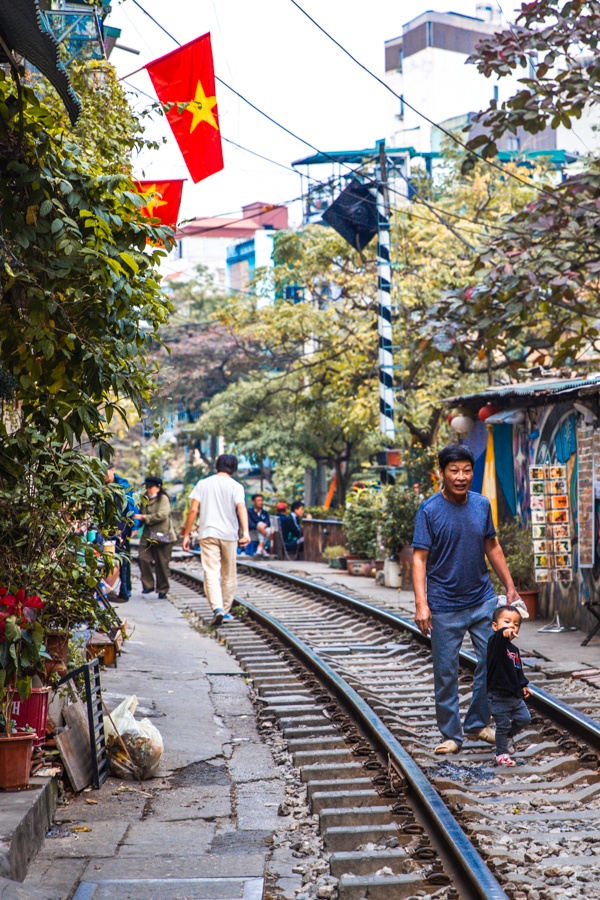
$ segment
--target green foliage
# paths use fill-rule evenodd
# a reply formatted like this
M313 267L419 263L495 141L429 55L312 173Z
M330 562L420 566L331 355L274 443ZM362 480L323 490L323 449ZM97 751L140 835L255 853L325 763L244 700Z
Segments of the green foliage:
M323 558L329 561L346 555L347 550L344 546L340 545L331 545L333 546L328 546L323 549L322 554Z
M423 500L411 489L399 484L384 487L384 501L381 516L380 535L388 557L393 557L397 558L403 547L412 543L417 511Z
M254 291L283 298L287 284L303 284L306 301L298 304L278 298L274 303L259 306L255 296L232 299L221 313L221 323L235 339L238 357L245 360L246 370L244 377L213 398L197 428L205 434L222 435L241 452L249 455L260 453L293 468L294 473L321 460L336 472L341 506L352 475L371 452L378 419L376 267L373 246L362 257L331 230L311 226L299 232L277 233L274 250L275 268L258 272Z
M538 586L535 580L534 559L532 530L517 519L499 526L499 541L504 552L508 568L518 590L535 590Z
M370 489L359 489L350 494L347 501L344 518L344 532L346 536L350 553L374 559L377 555L377 535L381 514L381 492Z
M44 648L43 643L43 630L38 620L38 613L44 606L39 596L28 596L23 589L12 586L0 586L0 726L8 736L13 732L12 705L16 693L25 701L31 694L32 676L43 669Z
M554 186L546 184L533 194L531 202L504 223L504 230L486 245L474 261L472 291L452 294L439 311L463 337L486 353L502 358L513 343L525 343L538 352L535 363L572 366L584 352L589 359L599 347L598 304L600 267L597 251L598 212L597 199L600 186L600 161L596 150L581 159L574 171ZM524 69L519 90L504 104L495 103L475 118L483 132L468 145L486 156L495 155L498 138L522 129L533 135L545 128L572 127L573 122L599 103L598 33L600 26L600 8L596 0L576 0L562 4L554 0L524 4L515 24L509 29L482 39L472 60L486 76L505 77ZM537 59L533 76L530 71L530 59Z
M140 131L109 66L102 75L95 65L81 66L76 76L86 112L78 131L71 134L62 106L51 91L23 86L21 104L13 81L0 71L0 207L3 215L0 241L0 367L12 380L15 396L0 396L0 569L6 577L45 597L44 620L59 624L96 620L93 587L99 577L97 556L75 532L78 523L94 519L110 531L117 519L116 493L104 485L102 461L109 459L110 423L132 406L140 412L153 388L152 368L147 364L148 351L170 309L161 292L157 266L165 251L148 248L147 240L170 245L171 231L150 225L140 212L141 203L131 178L130 150L141 145Z

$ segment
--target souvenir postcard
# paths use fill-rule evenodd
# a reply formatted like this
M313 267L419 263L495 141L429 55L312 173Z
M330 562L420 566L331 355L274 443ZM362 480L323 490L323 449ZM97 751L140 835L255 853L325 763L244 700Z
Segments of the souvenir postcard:
M567 488L566 480L560 479L561 480L550 481L549 484L551 494L566 494Z
M556 569L553 573L553 580L560 582L568 582L572 581L573 574L571 569Z
M541 539L546 537L546 528L551 526L541 525L532 525L532 533L533 539Z
M545 508L544 496L535 495L531 497L531 510L544 510Z
M531 517L532 525L544 525L546 522L546 518L547 514L545 510L538 510L534 509L531 513Z
M557 524L567 523L569 516L567 509L554 509L547 512L549 522Z
M558 539L553 541L553 549L555 553L560 554L570 553L572 548L571 545L571 541L568 537L564 539Z
M554 563L557 568L561 568L568 567L572 566L572 556L569 554L557 554L554 558Z
M568 509L568 496L565 494L560 494L558 495L553 495L551 499L552 499L552 509Z
M534 540L533 545L534 543L534 553L545 553L552 549L549 542L545 540Z
M551 536L556 539L561 538L570 538L570 526L566 524L557 524L546 526L551 530L548 534L549 538Z
M549 582L549 573L547 569L538 568L534 570L535 572L535 582Z
M566 466L559 465L559 466L546 467L546 478L553 479L562 479L566 478Z
M545 554L535 554L535 568L547 568L552 566L552 557Z
M543 480L545 477L544 467L530 467L529 474L530 480Z
M530 485L532 494L545 494L546 481L531 481Z

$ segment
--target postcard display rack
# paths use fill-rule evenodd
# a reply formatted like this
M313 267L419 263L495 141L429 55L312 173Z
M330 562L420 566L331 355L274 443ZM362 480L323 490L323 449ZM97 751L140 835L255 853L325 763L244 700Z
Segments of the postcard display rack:
M571 522L567 484L566 466L561 465L530 466L531 510L535 568L535 578L537 582L571 582L573 577L573 567L571 529Z

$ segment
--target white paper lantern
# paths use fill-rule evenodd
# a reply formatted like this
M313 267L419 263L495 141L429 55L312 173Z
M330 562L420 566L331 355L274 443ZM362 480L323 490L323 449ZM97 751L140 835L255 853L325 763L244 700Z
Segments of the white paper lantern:
M474 419L468 415L461 414L456 416L451 420L450 424L453 430L454 430L460 435L470 433L475 425Z

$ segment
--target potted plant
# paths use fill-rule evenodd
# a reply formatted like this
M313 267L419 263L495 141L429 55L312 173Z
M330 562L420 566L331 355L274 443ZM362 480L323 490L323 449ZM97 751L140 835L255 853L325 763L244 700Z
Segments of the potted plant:
M530 619L536 619L538 614L538 588L535 578L533 543L531 528L523 524L520 520L515 519L510 522L502 524L499 529L499 540L504 552L509 571L514 581L516 589L527 607ZM494 577L494 582L499 592L503 589Z
M346 556L348 573L354 575L370 575L373 567L371 561L376 557L377 539L377 531L380 514L380 492L367 488L362 488L351 494L347 502L344 517L344 532L346 536L348 547L348 551Z
M408 590L411 586L411 577L413 552L411 544L413 536L417 511L423 498L413 490L399 484L387 486L384 490L384 503L382 513L380 531L382 541L389 559L397 564L397 569L388 563L386 571L386 584Z
M43 603L38 596L28 596L23 588L13 592L3 585L0 589L0 729L0 787L4 789L18 789L28 785L33 743L37 733L33 731L18 731L13 720L13 705L16 699L25 700L31 696L33 675L43 669L44 648L42 627L38 619L38 612L43 609Z
M323 558L328 561L330 568L339 569L346 569L346 548L341 545L333 545L324 548L322 552Z

